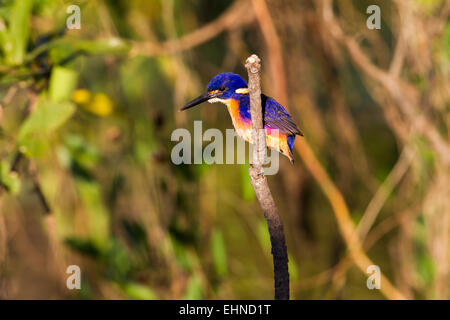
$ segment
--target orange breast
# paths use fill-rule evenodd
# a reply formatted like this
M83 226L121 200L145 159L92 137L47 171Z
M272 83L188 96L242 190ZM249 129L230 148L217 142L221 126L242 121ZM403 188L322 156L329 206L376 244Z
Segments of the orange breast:
M252 134L252 128L251 121L246 121L241 118L239 114L239 101L232 99L224 100L232 120L235 129L239 136L250 143L253 143ZM265 128L266 134L266 142L267 146L283 153L289 156L289 148L287 142L287 136L278 131L278 135L274 135L272 130Z
M239 102L236 100L232 99L231 99L224 100L232 120L233 124L234 127L239 136L240 136L245 140L251 143L253 143L252 142L251 127L252 129L251 121L246 121L241 118L239 114L240 113L239 108Z

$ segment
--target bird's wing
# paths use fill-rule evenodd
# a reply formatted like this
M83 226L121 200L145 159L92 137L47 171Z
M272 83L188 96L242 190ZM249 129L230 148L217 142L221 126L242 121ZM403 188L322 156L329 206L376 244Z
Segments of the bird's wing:
M264 117L264 125L274 129L278 129L282 133L288 136L293 135L298 135L303 136L303 135L291 117L284 108L283 106L273 99L262 94L261 97L263 107Z

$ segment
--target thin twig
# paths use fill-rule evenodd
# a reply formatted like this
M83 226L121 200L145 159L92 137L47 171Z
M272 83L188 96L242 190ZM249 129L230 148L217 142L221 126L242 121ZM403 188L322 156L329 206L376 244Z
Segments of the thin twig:
M49 204L42 190L37 171L36 164L31 160L29 160L29 164L28 169L32 179L33 183L33 189L36 194L41 205L44 211L43 214L46 215L50 215L52 212Z
M397 162L383 183L377 191L367 207L364 214L357 227L359 233L360 241L364 243L365 238L373 225L382 207L395 187L407 172L413 159L414 153L409 146L405 146Z
M247 59L245 67L247 68L249 80L249 89L252 124L252 135L254 148L253 159L253 163L249 170L251 182L267 222L271 240L274 269L275 299L280 300L289 300L289 283L288 260L287 250L283 226L280 216L269 188L267 180L263 173L263 167L266 149L266 141L265 132L263 128L260 81L260 60L255 54Z
M254 19L254 14L249 8L248 2L244 0L237 0L221 15L217 19L198 29L181 37L182 38L167 41L163 43L145 42L132 42L133 46L130 55L136 55L154 56L171 54L190 49L216 37L218 35L226 30L237 29L243 25L251 23Z

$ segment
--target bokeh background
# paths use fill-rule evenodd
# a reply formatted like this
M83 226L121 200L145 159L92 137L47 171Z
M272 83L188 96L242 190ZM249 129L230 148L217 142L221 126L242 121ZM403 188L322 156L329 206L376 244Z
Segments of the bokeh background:
M172 130L180 127L192 131L194 120L203 120L203 128L232 128L225 106L207 104L180 114L177 109L204 91L209 80L217 73L233 71L247 78L243 63L252 52L259 55L263 62L262 91L284 104L306 136L296 140L295 166L282 157L278 175L267 178L284 223L289 254L291 293L293 299L450 299L450 0L335 0L140 0L126 1L0 0L0 299L271 299L273 295L272 261L267 226L249 181L247 165L173 165L170 159ZM66 267L73 264L82 267L82 290L66 289ZM383 274L381 290L368 290L366 266L376 263ZM66 30L67 6L75 4L81 8L81 30ZM373 3L381 7L381 31L366 28L367 7Z

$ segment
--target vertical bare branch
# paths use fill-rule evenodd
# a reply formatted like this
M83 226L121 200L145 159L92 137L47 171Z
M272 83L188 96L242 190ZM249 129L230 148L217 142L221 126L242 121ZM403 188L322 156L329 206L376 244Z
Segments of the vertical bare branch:
M289 283L288 260L287 250L283 226L281 219L268 185L266 177L262 174L266 148L266 141L265 132L263 128L263 121L261 100L260 77L260 60L255 54L247 59L245 67L247 68L249 81L249 90L251 111L252 125L253 130L252 135L254 148L253 159L253 163L249 170L251 182L267 222L271 240L274 269L275 299L280 300L285 300L289 299Z
M252 4L256 18L260 27L263 36L267 45L268 54L270 71L273 80L274 94L282 105L286 106L288 103L288 99L286 91L286 79L284 76L284 66L281 42L277 34L277 32L265 0L252 0Z

